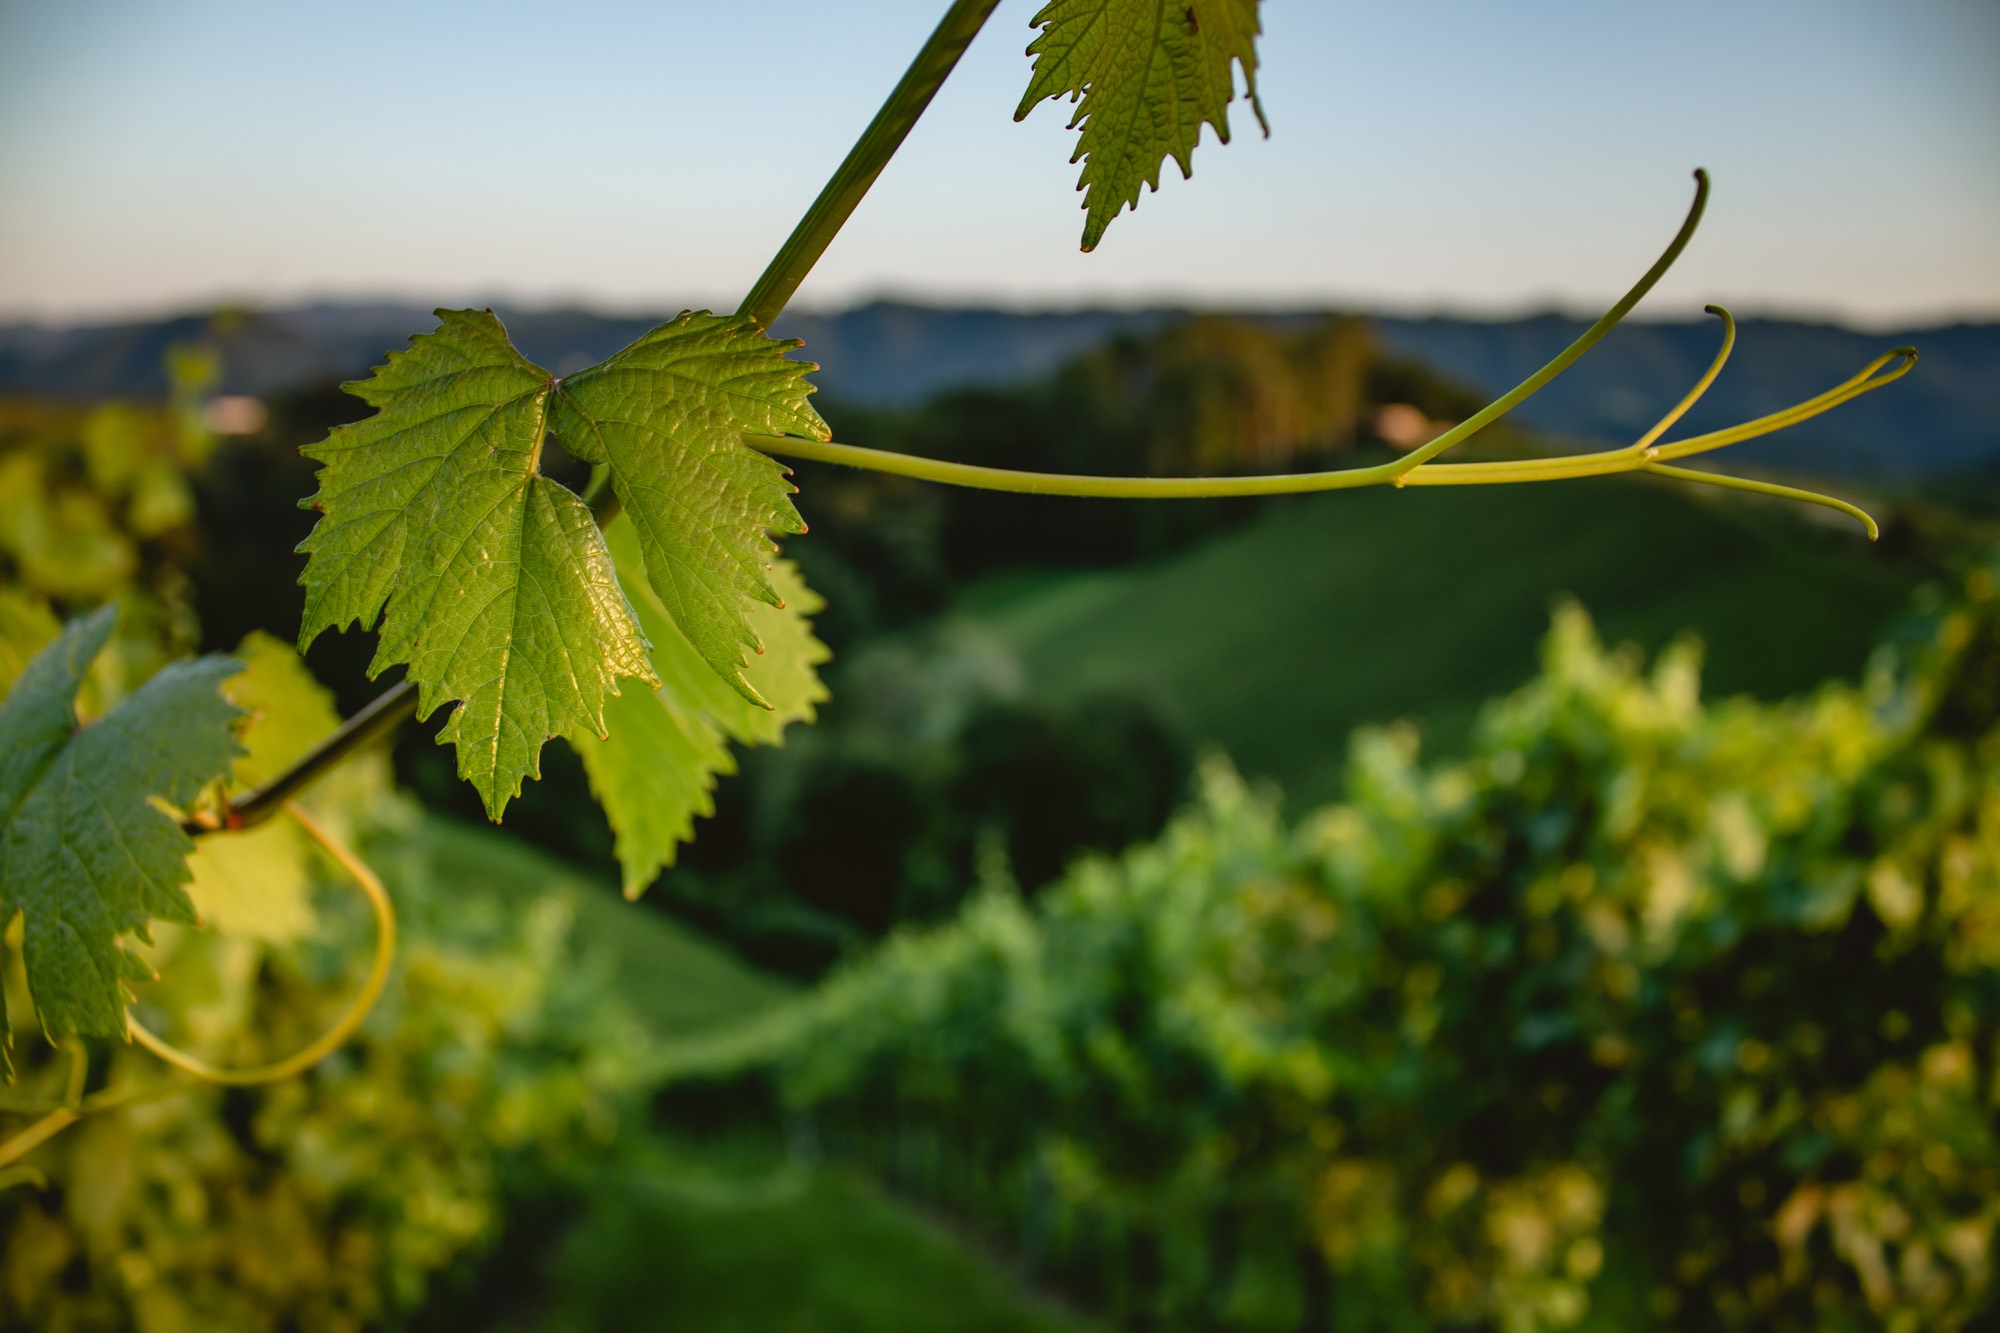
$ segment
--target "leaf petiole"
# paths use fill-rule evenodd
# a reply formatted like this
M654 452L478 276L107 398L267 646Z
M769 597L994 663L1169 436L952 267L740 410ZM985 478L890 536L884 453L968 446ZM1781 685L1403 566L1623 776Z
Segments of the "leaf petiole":
M389 735L416 712L419 695L414 683L405 678L376 697L270 783L235 799L225 807L219 820L195 818L183 822L183 830L192 836L248 828L262 823L285 808L290 800L352 753Z

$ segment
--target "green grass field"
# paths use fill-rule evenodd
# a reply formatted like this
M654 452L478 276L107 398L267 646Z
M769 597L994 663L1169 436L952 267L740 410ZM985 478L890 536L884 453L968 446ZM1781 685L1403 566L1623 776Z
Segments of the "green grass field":
M1903 606L1921 568L1868 543L1856 530L1778 505L1642 479L1608 478L1506 489L1373 490L1304 498L1273 507L1251 524L1157 565L1102 572L1016 576L969 590L961 610L994 631L1020 656L1030 692L1056 695L1109 688L1147 694L1195 741L1222 747L1247 774L1276 778L1296 803L1334 796L1353 727L1407 717L1422 722L1429 747L1449 749L1465 738L1482 701L1527 679L1556 599L1571 594L1590 611L1606 638L1655 650L1684 630L1705 641L1707 694L1785 695L1860 669L1882 624Z
M656 1040L708 1039L720 1030L767 1012L796 992L790 983L750 967L659 912L622 900L610 875L594 879L501 832L428 815L411 837L409 846L440 884L460 884L502 897L532 898L553 890L567 895L576 908L576 937L586 952L609 961L616 991Z
M637 1125L625 1131L611 1161L583 1181L578 1213L537 1263L542 1272L515 1275L537 1298L493 1327L492 1333L580 1333L584 1330L671 1330L678 1333L867 1333L888 1329L925 1333L1084 1333L1095 1326L1071 1319L1024 1292L1005 1267L864 1180L840 1169L790 1162L772 1135L745 1134L694 1148ZM441 882L523 902L553 890L571 898L582 949L608 959L617 989L667 1053L692 1052L778 1010L796 991L790 984L747 967L656 911L622 901L608 875L599 883L501 832L430 816L398 848Z
M879 1333L1082 1333L1097 1327L1026 1295L1004 1267L856 1176L837 1169L793 1165L768 1150L709 1144L699 1150L658 1144L594 1188L589 1213L567 1236L552 1264L549 1298L535 1333L645 1333Z

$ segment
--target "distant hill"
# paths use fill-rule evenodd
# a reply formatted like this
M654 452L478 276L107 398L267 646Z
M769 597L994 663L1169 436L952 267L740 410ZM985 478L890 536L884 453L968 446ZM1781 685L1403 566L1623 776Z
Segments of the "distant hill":
M949 309L880 302L835 314L793 313L781 320L777 334L805 339L810 357L822 364L821 388L846 401L886 406L917 402L948 386L1016 383L1038 376L1116 333L1153 328L1180 313L1166 310L1027 314L981 309ZM356 378L436 321L426 307L390 305L314 305L230 315L209 334L224 350L226 392L273 394L318 382ZM189 315L153 321L69 327L0 323L0 391L78 396L161 395L167 390L163 360L169 347L203 337L211 318ZM560 374L582 368L616 351L666 315L610 316L571 310L529 311L499 308L512 337L530 358Z
M1825 474L1893 480L2000 471L2000 324L1969 324L1868 335L1832 325L1776 320L1746 320L1732 366L1685 426L1692 431L1761 414L1840 382L1878 353L1903 342L1919 346L1923 361L1903 383L1780 436L1740 450L1741 461ZM1039 313L879 302L840 312L787 314L776 331L805 339L828 399L882 407L913 403L949 386L1021 383L1120 332L1141 332L1187 313L1163 308ZM1702 372L1716 344L1713 320L1628 323L1521 412L1524 424L1576 439L1621 439L1640 431ZM228 390L267 395L317 382L357 377L432 321L424 308L389 305L314 305L234 315L221 333ZM0 390L83 396L154 395L164 391L162 359L167 347L202 335L206 316L70 328L0 324ZM1512 320L1377 318L1383 346L1490 394L1517 381L1575 336L1584 321L1548 315ZM655 317L502 309L501 315L528 356L560 373L600 360L656 321ZM1245 316L1291 326L1319 317L1318 311Z
M1920 362L1904 380L1785 433L1736 449L1735 459L1797 471L1897 480L1926 475L2000 472L2000 324L1968 324L1874 334L1821 324L1755 319L1742 321L1733 359L1716 385L1676 431L1685 435L1733 424L1803 400L1850 377L1878 355L1900 344L1917 346ZM1560 434L1588 439L1628 439L1642 432L1703 373L1719 343L1718 321L1626 323L1522 410L1523 419ZM1532 373L1587 327L1586 320L1542 316L1500 323L1439 319L1377 321L1386 345L1476 389L1496 394Z

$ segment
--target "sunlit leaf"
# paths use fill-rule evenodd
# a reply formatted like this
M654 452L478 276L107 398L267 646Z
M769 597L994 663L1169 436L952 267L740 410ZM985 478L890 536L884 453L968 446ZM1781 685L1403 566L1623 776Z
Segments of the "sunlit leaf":
M755 605L748 622L765 647L743 670L770 708L753 705L721 681L677 628L656 594L639 579L639 543L631 525L621 518L607 526L606 537L622 579L632 588L640 622L652 643L652 661L662 685L652 692L629 688L606 707L607 738L581 733L571 737L613 830L627 896L638 896L675 858L679 844L692 839L694 819L712 815L714 781L736 768L727 743L777 744L789 722L810 721L826 694L815 670L830 654L812 634L807 617L823 605L788 562L778 560L770 574L784 606Z
M538 754L546 738L575 727L601 734L603 705L621 676L651 682L643 642L589 511L575 494L538 473L555 378L518 355L491 312L440 311L441 326L349 390L381 410L304 451L324 465L312 501L324 514L300 549L309 553L301 648L329 627L382 622L372 673L403 662L419 688L419 716L456 702L439 740L457 744L459 774L472 782L495 820L527 776L539 776Z
M1227 105L1234 97L1234 69L1241 66L1246 93L1261 127L1269 130L1256 92L1258 0L1050 0L1031 21L1040 31L1027 51L1035 60L1031 81L1014 116L1021 120L1042 100L1067 96L1078 105L1069 126L1081 132L1072 161L1084 161L1078 187L1085 192L1082 249L1094 250L1112 219L1125 207L1136 208L1142 185L1157 190L1162 163L1172 157L1186 178L1191 174L1191 154L1206 123L1223 143L1229 140Z

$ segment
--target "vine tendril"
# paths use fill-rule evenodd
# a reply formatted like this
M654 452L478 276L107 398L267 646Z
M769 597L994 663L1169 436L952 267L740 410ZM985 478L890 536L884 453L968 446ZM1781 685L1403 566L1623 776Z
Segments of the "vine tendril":
M1706 371L1672 409L1635 441L1615 449L1567 456L1446 464L1433 461L1545 387L1612 330L1669 269L1691 238L1704 210L1709 184L1706 172L1696 171L1697 195L1679 232L1652 267L1612 308L1554 359L1488 406L1401 458L1371 466L1308 473L1238 477L1116 477L1056 474L976 466L843 444L764 434L745 434L744 442L765 452L969 488L1074 497L1181 499L1274 495L1353 489L1386 484L1397 486L1510 484L1642 472L1824 506L1856 518L1872 541L1880 535L1875 520L1852 503L1801 488L1667 466L1663 462L1704 453L1786 429L1897 380L1915 365L1916 349L1902 346L1878 357L1846 381L1803 402L1739 425L1664 445L1657 443L1705 394L1721 374L1735 346L1738 326L1727 308L1711 304L1704 309L1723 321L1722 344Z
M230 1086L252 1086L289 1079L320 1062L351 1039L379 1000L394 961L396 920L392 902L382 882L360 857L293 801L283 803L284 812L358 884L373 909L377 933L375 952L367 978L336 1022L316 1040L283 1059L245 1069L221 1067L170 1045L127 1012L127 1031L133 1041L187 1077L149 1086L108 1089L84 1097L88 1066L86 1052L80 1042L69 1045L72 1057L64 1098L60 1103L16 1101L0 1102L0 1112L43 1113L34 1124L0 1144L0 1190L19 1184L41 1186L46 1180L38 1170L14 1165L19 1159L87 1115L187 1091L202 1082Z
M362 860L294 802L286 803L285 813L357 882L373 908L377 930L377 949L367 979L337 1022L311 1044L280 1060L246 1069L230 1069L211 1063L168 1044L127 1012L127 1028L133 1040L165 1062L201 1080L229 1086L250 1086L284 1080L308 1069L346 1043L369 1014L387 982L393 960L396 932L393 906L382 883Z

